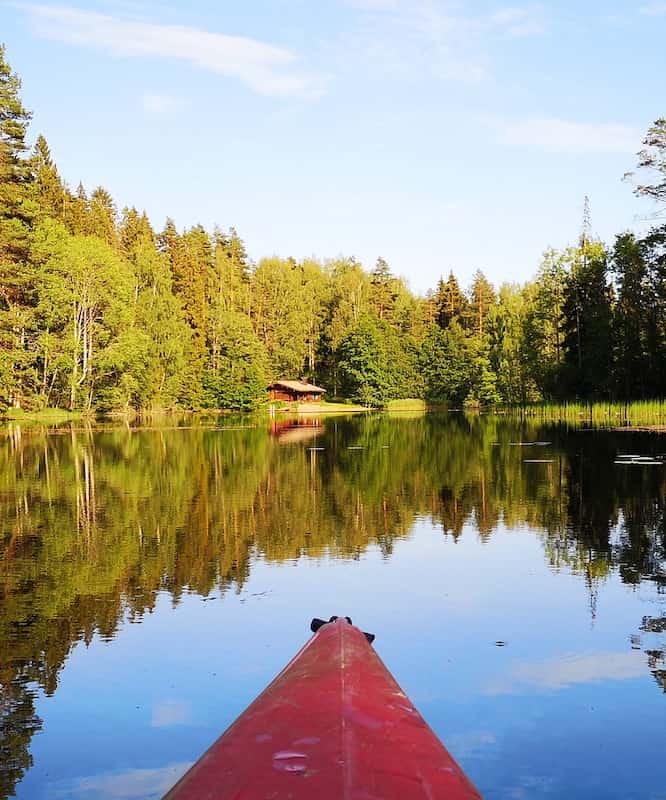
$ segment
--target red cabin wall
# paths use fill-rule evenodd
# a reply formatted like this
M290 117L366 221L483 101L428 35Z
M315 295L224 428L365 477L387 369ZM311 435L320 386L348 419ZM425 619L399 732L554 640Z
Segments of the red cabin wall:
M308 393L291 392L285 389L270 389L270 399L291 402L315 402L321 400L320 394Z

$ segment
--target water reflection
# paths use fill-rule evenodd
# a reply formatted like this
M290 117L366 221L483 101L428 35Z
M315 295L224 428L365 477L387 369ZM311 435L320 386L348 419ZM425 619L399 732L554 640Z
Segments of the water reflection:
M662 593L666 586L666 467L656 464L615 465L619 453L659 455L661 439L640 433L607 433L534 427L491 416L429 415L414 419L377 416L293 425L243 420L226 420L223 427L94 428L76 425L52 431L8 426L0 443L0 795L8 798L31 764L30 741L41 725L35 711L35 690L52 696L70 651L78 641L90 642L96 633L111 640L123 616L137 622L154 608L160 593L168 592L176 605L186 592L206 596L242 589L258 556L269 562L289 562L303 557L357 559L374 544L388 560L398 540L408 537L418 519L431 519L447 537L457 541L471 525L486 542L499 527L536 531L541 536L545 558L555 571L577 574L586 586L591 621L595 619L598 587L613 572L629 587L649 582ZM649 669L660 688L666 691L666 616L657 608L654 616L645 616L628 653L611 652L524 664L488 686L488 692L499 694L530 685L557 689L588 681L629 679ZM167 699L152 711L154 728L184 723L190 712L185 700ZM139 787L156 776L138 770L119 776L91 779L80 786L79 796L101 796L99 781L134 781Z
M158 769L134 769L80 778L74 782L69 782L61 787L56 786L53 795L55 800L127 800L159 800L187 770L191 766L191 762L170 764Z
M507 676L490 684L487 690L489 694L512 694L531 686L548 689L565 689L575 685L596 682L627 680L639 677L645 673L645 660L642 654L631 650L623 652L600 652L584 655L572 655L544 661L530 662L523 662L515 666Z

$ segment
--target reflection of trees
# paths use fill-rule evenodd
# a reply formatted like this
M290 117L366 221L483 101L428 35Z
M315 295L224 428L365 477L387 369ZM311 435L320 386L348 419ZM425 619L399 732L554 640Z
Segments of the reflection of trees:
M490 416L425 416L415 419L376 416L331 421L316 441L281 444L263 428L166 430L70 429L49 436L12 427L0 445L0 722L3 746L12 748L0 786L5 795L29 763L27 745L37 726L30 686L55 691L58 673L72 647L97 633L110 638L123 615L136 619L154 606L158 591L169 591L176 604L183 592L207 593L240 588L248 576L254 554L278 562L300 556L357 558L371 544L389 557L396 539L408 535L418 517L429 517L456 539L470 523L486 541L501 522L511 528L528 527L540 533L550 564L578 572L588 583L593 598L597 583L615 568L628 584L648 579L664 585L666 482L662 468L613 468L617 436L530 427ZM663 646L648 654L654 675L664 686ZM517 442L553 440L548 448L516 446ZM622 445L640 451L642 445L624 437ZM547 458L553 463L525 464L528 458Z
M660 687L666 694L666 637L660 635L666 633L666 614L658 617L645 616L642 621L641 630L643 633L655 635L656 647L653 643L644 650L648 658L648 666Z
M18 678L7 682L0 682L1 691L0 698L0 765L0 796L4 798L13 795L15 786L32 764L32 759L28 749L32 736L41 729L41 722L34 712L33 695Z

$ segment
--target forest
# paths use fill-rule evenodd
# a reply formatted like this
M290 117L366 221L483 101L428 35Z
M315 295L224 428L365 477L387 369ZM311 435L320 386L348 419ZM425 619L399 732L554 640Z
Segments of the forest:
M250 410L265 402L267 385L273 378L306 377L327 388L329 398L344 398L376 408L399 398L424 398L429 404L453 407L525 404L540 400L629 400L666 397L666 226L658 220L645 236L623 231L608 245L593 237L588 201L575 245L545 252L534 278L523 285L507 282L495 288L479 269L465 288L449 269L427 296L416 296L381 256L369 271L353 257L324 260L271 257L252 263L235 228L206 230L200 224L181 231L171 219L157 232L145 213L130 206L119 210L107 189L70 188L60 176L44 135L28 145L30 114L21 100L20 81L0 47L0 410L59 408L79 412L223 409ZM658 119L647 133L637 166L650 182L635 185L634 193L654 199L657 210L666 200L666 119Z

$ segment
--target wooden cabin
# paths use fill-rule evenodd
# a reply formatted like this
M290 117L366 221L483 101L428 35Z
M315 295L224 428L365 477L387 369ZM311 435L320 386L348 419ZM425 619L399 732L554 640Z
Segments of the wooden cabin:
M273 382L268 388L269 394L271 400L279 400L291 402L315 402L321 400L326 390L313 384L304 381L290 380L281 380Z

